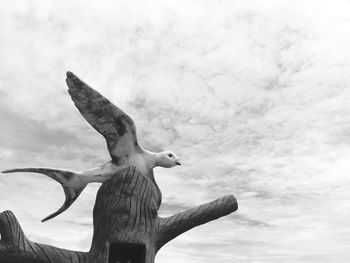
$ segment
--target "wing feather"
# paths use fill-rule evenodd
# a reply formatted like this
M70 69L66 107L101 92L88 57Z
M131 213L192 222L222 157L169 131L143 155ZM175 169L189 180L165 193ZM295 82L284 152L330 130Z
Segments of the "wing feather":
M111 156L114 161L118 162L119 159L140 149L140 147L137 140L136 129L134 122L130 117L98 92L90 87L71 72L67 72L66 82L69 88L68 91L75 105L83 116L99 133L103 135L106 140L108 149Z

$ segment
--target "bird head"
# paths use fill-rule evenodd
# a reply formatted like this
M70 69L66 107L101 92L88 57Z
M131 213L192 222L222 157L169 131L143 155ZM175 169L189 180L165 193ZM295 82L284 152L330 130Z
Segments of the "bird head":
M177 165L181 165L180 161L179 160L173 152L169 151L162 151L164 152L157 153L156 156L156 165L159 166L166 168L170 168L175 166Z

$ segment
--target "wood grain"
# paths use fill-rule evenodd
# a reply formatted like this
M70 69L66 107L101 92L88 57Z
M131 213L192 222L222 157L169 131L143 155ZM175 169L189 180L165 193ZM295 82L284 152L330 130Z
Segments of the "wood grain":
M99 263L116 262L125 263L129 262L136 263L154 263L154 259L158 250L168 242L186 231L192 228L226 215L238 209L237 200L231 195L225 196L209 203L190 209L167 218L158 217L157 206L158 195L156 186L152 180L144 176L134 167L129 167L117 173L100 187L96 197L96 201L93 213L94 221L94 232L90 252L71 251L33 242L26 238L17 220L11 210L0 213L0 232L1 236L0 247L0 263L22 262L29 263L41 263L45 262L52 263Z
M233 195L228 195L221 198L211 202L199 206L177 214L167 218L161 218L159 223L159 227L157 232L156 247L157 251L165 244L179 235L189 230L194 227L204 224L208 222L229 214L237 210L238 206L236 199Z
M73 263L86 263L88 253L84 252L72 251L34 242L28 240L14 214L10 211L5 211L0 214L0 232L1 236L0 245L0 263L16 263L20 262L27 263L41 263L45 262L50 263Z

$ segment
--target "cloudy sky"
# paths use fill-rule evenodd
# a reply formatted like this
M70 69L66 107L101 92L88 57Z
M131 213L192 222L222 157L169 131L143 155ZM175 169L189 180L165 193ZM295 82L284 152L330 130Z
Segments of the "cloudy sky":
M350 1L339 1L221 0L147 1L22 1L1 2L0 15L0 169L28 166L41 166L80 170L93 167L110 160L103 138L82 118L70 99L65 82L65 71L72 71L127 112L137 123L139 142L149 150L172 149L181 158L183 165L172 169L157 168L154 173L164 195L160 214L166 216L229 194L235 194L240 207L236 213L192 230L166 245L159 253L156 260L163 263L190 263L213 262L231 263L350 262L350 226ZM1 174L0 179L0 211L11 209L17 216L25 232L31 240L70 249L89 251L92 235L92 210L98 184L90 185L67 212L43 224L40 220L60 207L64 199L60 185L45 176L37 174Z

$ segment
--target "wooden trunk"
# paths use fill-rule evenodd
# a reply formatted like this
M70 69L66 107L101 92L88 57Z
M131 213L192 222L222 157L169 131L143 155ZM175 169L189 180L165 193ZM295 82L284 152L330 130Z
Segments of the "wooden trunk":
M157 198L155 185L149 179L137 172L135 168L130 167L122 171L118 174L102 185L98 192L94 209L94 234L88 262L90 263L97 262L129 262L153 262L155 255L155 243L158 226L156 198Z
M94 218L94 233L91 248L88 253L83 252L71 251L35 243L26 238L17 220L9 210L0 214L0 231L2 238L0 242L0 263L15 262L58 262L117 263L153 263L157 251L165 244L177 236L194 227L228 214L238 209L236 199L231 195L225 196L209 203L188 210L167 218L159 217L157 211L157 202L159 195L157 188L152 180L144 176L133 167L129 167L119 172L100 187L97 196L93 214Z

